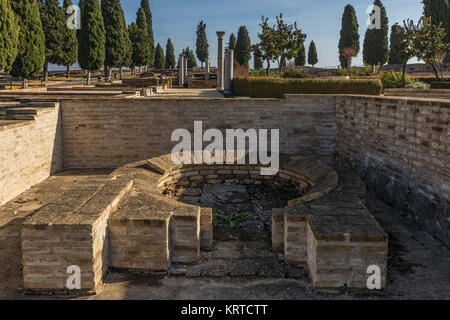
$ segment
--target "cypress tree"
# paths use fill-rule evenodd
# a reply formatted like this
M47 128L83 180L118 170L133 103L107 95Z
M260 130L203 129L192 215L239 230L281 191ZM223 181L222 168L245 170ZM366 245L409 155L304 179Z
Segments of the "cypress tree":
M139 62L138 55L138 48L139 30L136 24L137 23L132 23L128 28L128 33L131 44L131 59L130 59L128 67L130 67L132 71L132 74L135 74L136 68Z
M170 38L169 38L166 45L166 50L165 65L165 69L174 69L175 67L176 60L175 55L174 48Z
M125 51L125 37L122 18L123 16L123 11L119 0L102 0L101 4L102 14L104 23L106 39L105 48L105 67L108 71L108 80L111 80L112 68L120 68L124 59Z
M154 65L156 69L163 69L165 65L165 60L164 53L163 49L159 43L158 42L155 52L155 58Z
M235 50L236 46L236 41L237 41L235 36L234 33L232 33L229 38L228 49L231 50Z
M67 70L66 77L70 77L70 66L76 63L78 59L78 41L76 33L76 29L71 29L67 28L66 23L64 23L65 27L63 33L63 42L61 47L60 60L60 64L66 66ZM65 18L64 22L70 17L67 13L67 8L73 5L72 0L64 0L63 5L63 11Z
M139 8L137 14L136 24L137 28L137 33L136 38L133 43L133 53L135 64L139 67L147 65L148 61L149 61L150 51L149 39L145 13L143 8Z
M40 19L39 6L36 0L16 0L11 3L12 7L18 18L20 31L19 34L18 53L10 71L12 76L24 78L24 87L27 87L26 78L37 76L42 69L45 59L45 40L44 33L42 29L42 24Z
M315 41L311 41L308 51L308 64L312 65L313 67L318 63L318 59L316 46L314 42Z
M294 60L295 66L305 66L306 62L306 52L304 44L300 50Z
M251 58L251 43L250 39L249 34L246 27L242 26L239 28L235 51L234 54L235 59L241 66L248 67L249 65L249 61Z
M401 32L401 28L399 24L397 23L392 26L391 30L390 41L390 53L388 61L388 64L400 64L404 63L399 59L397 52L397 48L399 41L398 36L396 36Z
M254 45L253 48L254 67L255 70L259 70L263 68L263 59L261 50L259 46L260 45Z
M196 53L197 57L201 63L202 68L203 67L203 63L207 60L208 56L208 52L209 46L206 34L206 25L202 20L198 25L196 33L197 37L196 44Z
M197 63L193 50L191 50L188 46L187 48L182 50L182 54L183 54L187 57L188 61L188 68L193 68L197 67ZM178 67L179 65L179 60L178 62Z
M123 35L123 44L124 52L123 57L120 69L122 73L122 67L130 67L132 63L132 53L133 49L132 47L132 43L130 39L128 30L125 17L123 10L122 9L121 16L121 23Z
M445 30L446 34L445 42L450 44L450 0L423 0L424 8L424 16L431 17L433 24L438 25L442 22L442 26ZM443 62L450 62L450 54L449 52Z
M367 29L365 35L363 51L363 60L365 64L373 66L373 71L377 65L383 66L387 62L389 55L388 33L389 29L388 24L388 18L386 13L386 9L380 0L375 0L374 5L379 7L381 12L381 29Z
M155 56L154 34L153 32L152 21L152 14L149 3L149 0L141 0L141 6L143 9L145 14L147 27L148 40L149 48L149 53L147 65L149 66L153 64Z
M4 70L9 72L16 57L18 52L19 36L19 30L15 15L11 7L10 0L0 0L0 70Z
M345 8L342 19L342 27L340 32L339 49L339 57L341 65L344 68L350 67L348 63L346 58L342 56L344 49L350 48L354 50L357 55L360 49L360 36L358 32L359 25L358 24L355 10L352 5L347 5Z
M105 45L106 41L104 24L100 5L98 0L80 0L81 18L81 28L79 31L79 64L81 68L88 71L87 84L90 85L91 76L91 72L99 70L104 65L105 57Z
M45 52L44 75L44 82L48 82L48 66L49 62L55 64L60 64L62 59L61 58L64 35L66 25L65 24L65 16L59 4L59 0L41 0L40 7L40 16L45 38Z

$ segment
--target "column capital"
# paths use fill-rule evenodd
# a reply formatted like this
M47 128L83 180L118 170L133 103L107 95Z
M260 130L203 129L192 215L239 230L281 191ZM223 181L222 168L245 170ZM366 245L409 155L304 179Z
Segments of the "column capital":
M217 31L216 33L219 39L224 39L225 33L225 31Z

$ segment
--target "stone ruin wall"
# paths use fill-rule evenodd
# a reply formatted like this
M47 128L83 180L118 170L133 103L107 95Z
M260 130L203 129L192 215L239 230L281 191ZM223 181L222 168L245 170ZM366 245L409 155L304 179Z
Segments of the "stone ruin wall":
M54 108L39 111L35 121L5 124L0 125L0 204L4 203L62 168L110 168L170 152L175 143L170 142L171 132L179 127L193 131L193 120L203 120L204 129L250 128L261 129L280 128L280 151L284 153L310 155L328 163L334 160L354 168L380 198L419 221L433 234L446 244L450 245L448 207L449 200L450 144L449 134L450 102L423 99L296 95L281 100L275 99L102 99L61 100L61 113L58 105Z

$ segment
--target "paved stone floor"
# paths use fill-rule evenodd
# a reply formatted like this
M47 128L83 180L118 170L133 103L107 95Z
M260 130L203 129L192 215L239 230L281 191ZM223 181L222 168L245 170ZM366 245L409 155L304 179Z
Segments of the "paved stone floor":
M305 269L301 266L289 266L284 264L277 255L270 252L270 243L262 241L228 241L222 240L215 242L216 250L202 253L203 266L194 265L190 266L176 265L171 275L153 275L113 271L108 274L102 292L95 296L80 297L79 299L262 299L450 299L450 251L404 216L368 194L367 206L383 227L389 233L390 241L388 268L388 288L377 295L370 296L361 296L345 293L333 296L315 293L311 290ZM20 226L26 216L31 215L34 211L62 194L73 182L88 179L94 175L106 175L108 171L91 171L68 171L52 177L32 188L0 208L0 299L64 299L68 297L43 296L24 296L21 289Z

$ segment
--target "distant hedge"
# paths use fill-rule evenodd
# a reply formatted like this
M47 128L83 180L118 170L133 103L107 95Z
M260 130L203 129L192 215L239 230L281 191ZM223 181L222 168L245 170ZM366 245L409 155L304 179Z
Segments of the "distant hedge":
M307 79L264 78L242 77L233 79L233 90L235 95L240 96L248 96L254 98L281 98L286 94L347 94L370 95L380 95L382 91L382 86L380 80L329 80Z
M432 82L431 85L431 89L450 89L450 81L448 82Z
M432 83L437 82L437 81L436 77L416 77L415 79L418 81L426 83L431 85ZM445 82L449 83L450 81L450 77L443 77L441 80L441 82Z

